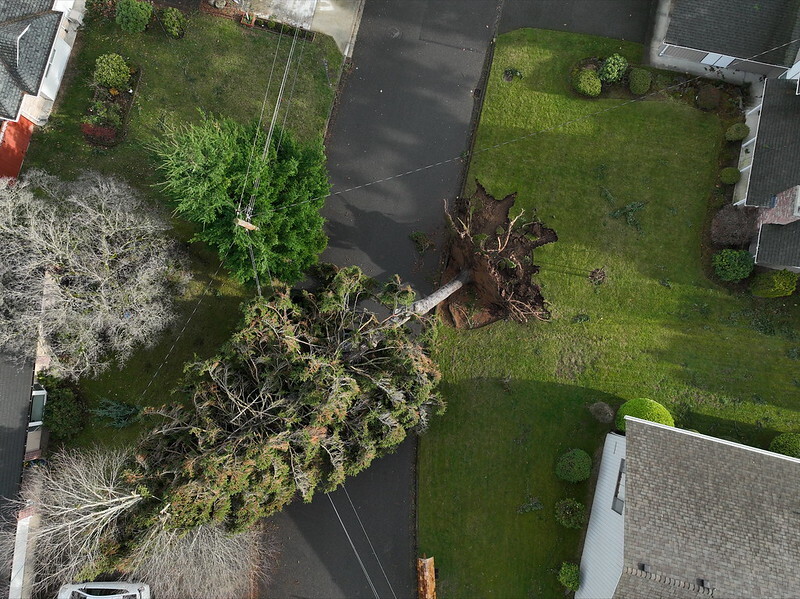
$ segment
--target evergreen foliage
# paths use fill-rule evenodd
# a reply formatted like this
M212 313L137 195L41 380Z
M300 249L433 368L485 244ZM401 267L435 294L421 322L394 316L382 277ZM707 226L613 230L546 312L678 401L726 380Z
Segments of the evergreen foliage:
M199 124L173 127L154 145L164 180L162 187L175 201L176 213L201 227L194 238L214 246L235 278L243 282L254 279L254 271L250 255L251 246L258 276L263 280L274 278L291 283L301 279L326 245L322 217L319 212L329 191L324 152L321 143L304 146L296 142L290 132L276 128L266 157L262 156L267 134L255 125L245 126L230 119L216 119L205 115ZM259 228L251 232L234 223L238 217ZM248 206L252 203L253 209L248 221Z
M581 94L590 97L595 97L599 96L602 90L602 83L596 71L589 69L579 69L573 73L572 81L574 89Z
M569 482L580 482L588 479L591 473L592 460L590 455L586 452L580 449L572 449L560 457L556 464L556 475L562 480Z
M292 296L288 287L277 284L272 299L257 299L247 308L244 326L217 357L187 368L187 386L194 409L177 407L164 412L169 422L151 434L137 453L146 457L146 468L163 487L157 492L169 506L169 526L188 528L214 521L240 530L277 511L298 494L308 502L318 490L329 491L369 466L373 460L394 450L406 437L409 429L424 430L432 412L441 412L444 404L435 389L440 375L423 346L412 338L410 330L390 316L382 320L360 306L364 300L379 301L391 309L399 304L395 297L405 289L395 283L380 289L356 267L324 273L324 285L315 293L304 291Z
M795 292L798 280L798 274L787 270L779 270L762 273L756 275L751 286L751 292L754 296L766 298L773 298L790 296Z
M748 251L744 250L723 249L712 256L712 264L715 273L721 280L729 282L735 282L747 278L752 272L754 265L754 261L752 256Z
M96 416L107 421L110 426L114 428L124 428L134 423L138 418L142 408L127 403L114 400L102 399L98 407L89 411Z
M84 404L73 385L46 372L37 375L37 380L47 392L47 402L44 409L43 424L48 430L53 440L63 442L69 441L82 431L86 423L86 416Z
M782 433L774 438L769 447L770 451L796 458L800 458L800 433Z
M565 498L557 502L555 506L555 517L558 523L568 528L575 529L579 529L583 527L587 520L587 511L584 504L572 498Z
M563 562L558 575L559 582L567 589L573 591L577 591L580 585L580 569L577 564L569 562Z
M116 15L115 20L122 30L128 33L139 33L144 32L153 14L153 5L147 1L137 0L118 0L116 7Z
M616 418L616 425L617 429L623 432L625 431L625 416L628 415L645 420L662 424L669 426L674 426L674 420L670 412L661 404L653 400L645 398L636 398L628 401L623 404L618 411Z
M744 139L749 135L750 131L749 126L742 122L737 122L732 125L726 130L725 137L727 141L739 141Z
M614 53L603 61L603 63L598 73L600 80L609 83L614 83L620 81L626 72L628 65L627 59L619 54Z
M96 60L93 76L94 82L102 87L111 88L121 88L126 87L131 76L130 69L123 57L115 53L110 53L99 56Z
M740 180L741 176L741 172L735 167L725 167L720 173L720 181L724 184L728 185L732 185L736 183Z
M181 11L173 7L165 7L160 14L161 23L168 34L176 39L182 37L185 31L187 23L187 18Z
M629 75L629 87L631 92L636 95L643 95L647 93L651 87L652 75L650 71L640 68L632 68Z

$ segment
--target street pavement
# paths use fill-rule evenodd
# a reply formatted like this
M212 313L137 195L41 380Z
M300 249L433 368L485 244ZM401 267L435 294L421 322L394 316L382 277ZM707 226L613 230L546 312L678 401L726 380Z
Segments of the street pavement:
M463 163L458 158L467 148L474 97L497 16L497 0L367 0L353 55L353 68L346 80L328 139L328 160L334 195L328 198L324 212L328 222L329 246L321 259L340 265L358 264L369 274L385 281L396 272L423 294L432 290L439 257L432 252L421 261L408 237L415 230L441 239L443 228L443 199L456 197ZM295 503L273 520L283 552L273 582L262 592L265 598L406 598L415 596L415 439L408 439L394 455L377 460L368 470L348 482L345 489L327 496L320 494L309 504ZM352 191L343 190L452 158L457 159L443 165Z

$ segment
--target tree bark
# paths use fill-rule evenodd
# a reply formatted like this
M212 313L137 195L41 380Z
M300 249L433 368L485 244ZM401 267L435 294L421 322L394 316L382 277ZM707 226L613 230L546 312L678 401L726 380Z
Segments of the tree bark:
M424 315L436 307L436 306L462 288L470 279L472 275L471 270L465 269L455 278L429 295L415 302L408 309L397 309L392 319L393 324L401 325L408 321L414 315Z

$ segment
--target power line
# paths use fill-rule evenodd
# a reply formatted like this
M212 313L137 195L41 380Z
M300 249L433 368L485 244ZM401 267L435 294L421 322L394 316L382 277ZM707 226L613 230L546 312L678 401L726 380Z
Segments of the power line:
M613 106L566 121L554 124L553 126L542 129L479 149L433 163L428 164L400 173L341 190L331 192L324 196L320 196L291 204L274 208L278 210L287 209L365 188L437 167L467 158L546 133L551 132L562 127L596 117L611 111L619 109L631 104L642 101L651 96L671 90L696 80L704 78L701 74L683 82L663 88ZM741 60L748 61L793 43L800 41L800 37Z
M343 482L342 487L345 493L353 511L358 521L364 535L376 560L394 598L397 599L397 596L382 565L382 563L376 551L357 511Z
M365 567L360 555L357 550L347 529L329 493L326 494L333 508L338 520L359 563L371 589L376 599L380 599L379 595Z

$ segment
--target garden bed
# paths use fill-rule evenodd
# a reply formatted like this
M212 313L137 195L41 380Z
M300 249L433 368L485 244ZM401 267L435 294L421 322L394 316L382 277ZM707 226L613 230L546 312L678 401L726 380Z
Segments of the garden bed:
M128 89L112 90L96 87L85 121L81 123L81 130L87 143L91 145L109 148L117 145L124 139L127 132L133 106L142 75L141 66L134 69L128 84Z

